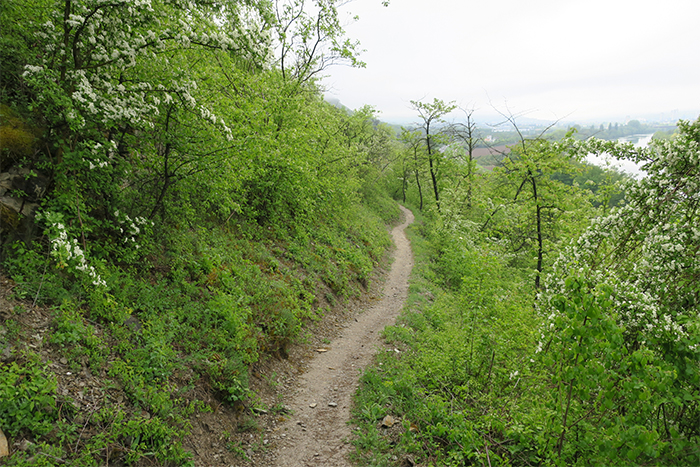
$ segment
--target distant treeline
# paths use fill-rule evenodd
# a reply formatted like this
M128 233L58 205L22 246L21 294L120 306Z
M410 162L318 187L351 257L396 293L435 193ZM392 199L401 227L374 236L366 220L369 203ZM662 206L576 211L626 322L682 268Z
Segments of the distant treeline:
M604 123L597 125L584 126L576 124L569 127L558 127L547 130L544 126L525 126L519 130L529 137L541 136L549 140L561 140L572 127L576 130L576 137L582 139L593 137L605 140L616 140L623 137L638 134L654 134L654 138L669 138L676 130L676 125L657 123L644 123L637 120L631 120L625 124L615 123ZM511 144L520 141L520 137L517 131L504 131L488 128L479 128L481 139L481 147L488 147Z

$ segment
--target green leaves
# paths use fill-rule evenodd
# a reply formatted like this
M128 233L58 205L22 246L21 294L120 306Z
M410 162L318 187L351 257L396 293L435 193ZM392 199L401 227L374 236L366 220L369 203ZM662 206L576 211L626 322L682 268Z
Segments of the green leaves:
M607 427L604 436L598 436L590 447L606 459L636 463L642 459L673 458L686 442L697 438L700 433L688 427L685 415L698 402L690 395L697 382L698 358L695 351L698 334L695 326L685 326L695 314L693 299L679 298L692 291L685 287L684 273L693 268L684 257L688 248L694 249L695 240L687 229L696 215L695 202L683 197L679 199L665 187L692 184L691 180L681 179L666 164L663 173L651 171L647 177L627 187L629 203L596 222L555 266L556 276L550 276L545 300L541 305L545 313L552 312L542 338L548 341L549 357L542 356L559 388L550 429L551 436L558 437L559 455L565 456L568 443L573 450L576 444L567 434L572 413L577 420L575 431L596 431L596 423L589 426L587 420L598 420L597 424ZM666 152L671 145L663 143L666 148L655 156L661 160L675 156ZM626 148L602 145L622 156ZM684 175L695 173L684 159ZM682 268L673 267L674 262L684 264Z
M411 457L415 462L436 465L465 465L484 463L523 465L535 458L532 440L526 433L541 432L536 428L521 425L522 429L511 429L522 407L530 407L527 384L538 384L537 376L531 371L530 352L536 342L533 311L527 299L531 296L520 275L507 265L507 261L478 238L462 239L467 231L447 228L434 220L422 229L430 234L428 238L422 237L412 227L410 234L416 262L407 306L396 327L386 328L385 335L394 350L381 353L378 358L381 364L370 369L363 375L361 388L357 395L355 416L360 429L356 442L363 465L377 465L378 459ZM398 436L383 432L376 418L384 412L403 419L403 428ZM510 437L516 430L519 434L517 441Z
M37 359L29 357L29 359L21 365L16 361L0 364L0 425L5 433L11 436L16 436L21 433L38 436L44 435L53 429L58 414L57 409L56 390L57 384L53 375L49 373L48 368Z
M437 209L440 210L440 190L438 182L439 176L441 155L438 149L441 144L445 141L444 136L439 127L440 123L444 123L443 117L458 107L453 102L447 103L435 97L432 102L410 101L412 107L418 114L420 118L420 129L425 148L433 189ZM422 206L422 194L421 196L421 208Z
M337 0L317 0L313 6L306 5L303 0L291 0L276 3L274 27L276 34L278 56L277 63L285 82L293 83L296 90L312 81L329 66L340 63L348 63L352 66L361 67L366 66L359 58L360 51L359 42L346 38L337 8L343 4Z

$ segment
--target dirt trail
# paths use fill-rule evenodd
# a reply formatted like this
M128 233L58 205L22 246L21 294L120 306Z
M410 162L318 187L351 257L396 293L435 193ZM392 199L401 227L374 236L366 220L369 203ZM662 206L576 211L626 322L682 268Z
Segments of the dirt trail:
M393 264L385 284L381 300L358 316L345 331L343 335L333 341L311 361L305 374L299 378L296 391L290 397L286 405L294 414L277 430L279 436L268 457L269 465L283 467L318 466L331 467L350 466L347 456L352 447L346 441L350 434L349 420L352 397L357 388L361 369L368 365L381 341L379 334L384 327L393 323L407 297L409 276L413 265L413 258L409 243L403 230L414 221L414 216L409 210L402 208L406 218L404 223L394 228L392 234L396 247Z

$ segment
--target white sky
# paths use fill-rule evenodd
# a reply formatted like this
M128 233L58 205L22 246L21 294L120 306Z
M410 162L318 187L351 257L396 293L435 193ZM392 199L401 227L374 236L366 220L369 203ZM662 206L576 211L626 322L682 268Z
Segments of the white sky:
M700 0L391 0L389 8L381 7L381 0L354 0L341 8L348 37L359 40L365 51L360 58L368 64L364 70L337 65L327 70L323 82L329 96L337 98L346 106L355 109L367 104L379 110L381 120L405 122L416 118L408 101L437 98L474 108L476 118L495 115L494 107L503 112L548 120L585 121L624 121L625 117L642 118L650 114L664 113L667 118L696 118L700 110ZM359 21L352 23L351 17L357 13Z

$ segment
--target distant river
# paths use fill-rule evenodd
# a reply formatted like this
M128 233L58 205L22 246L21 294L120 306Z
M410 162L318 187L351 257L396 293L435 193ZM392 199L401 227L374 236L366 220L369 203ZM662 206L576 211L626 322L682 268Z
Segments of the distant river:
M637 164L631 161L621 160L619 161L606 155L600 156L590 155L586 158L588 162L605 168L608 164L636 178L640 178L644 176L644 173ZM653 134L636 134L617 139L621 142L628 142L633 144L637 147L647 147L652 140Z
M628 136L617 139L620 142L626 142L633 143L637 147L644 147L648 146L652 139L653 134L636 134Z

